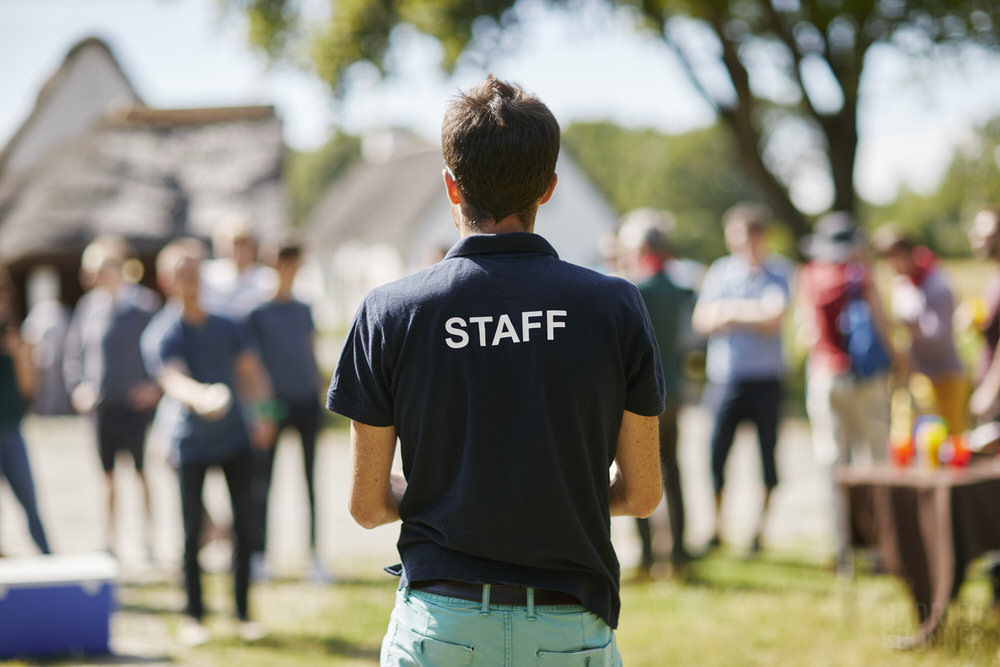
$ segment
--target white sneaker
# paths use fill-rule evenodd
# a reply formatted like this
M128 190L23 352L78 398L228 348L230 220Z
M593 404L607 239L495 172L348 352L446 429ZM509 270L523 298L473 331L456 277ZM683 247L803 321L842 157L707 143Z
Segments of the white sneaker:
M251 621L240 621L238 625L238 633L242 640L249 643L252 643L260 640L267 636L266 630L258 623Z
M177 635L178 641L183 645L191 647L199 646L208 642L211 638L211 634L208 628L200 621L190 616L184 616L179 620Z

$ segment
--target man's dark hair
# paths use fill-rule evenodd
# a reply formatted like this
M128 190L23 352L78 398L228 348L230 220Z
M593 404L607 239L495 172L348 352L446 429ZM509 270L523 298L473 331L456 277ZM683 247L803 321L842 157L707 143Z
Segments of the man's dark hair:
M295 242L290 242L279 245L276 251L276 259L280 261L285 261L297 259L302 256L302 250L301 245Z
M551 111L536 97L525 92L520 86L499 80L490 75L482 84L457 96L445 114L442 129L442 147L444 160L472 211L465 212L473 227L486 220L500 221L514 213L526 227L534 218L537 200L543 196L551 182L560 146L560 128Z
M261 254L264 262L273 266L279 261L287 261L301 258L304 253L302 241L299 235L293 232L285 232L277 237L269 239L262 244L263 250Z

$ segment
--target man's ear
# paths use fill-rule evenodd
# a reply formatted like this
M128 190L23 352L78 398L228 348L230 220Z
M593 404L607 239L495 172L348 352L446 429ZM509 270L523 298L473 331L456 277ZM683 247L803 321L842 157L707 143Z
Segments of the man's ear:
M449 169L445 167L442 172L444 183L449 200L453 204L460 204L461 198L461 194L458 186Z
M557 176L554 172L549 185L547 189L540 199L539 201L539 205L544 204L551 198L557 183Z

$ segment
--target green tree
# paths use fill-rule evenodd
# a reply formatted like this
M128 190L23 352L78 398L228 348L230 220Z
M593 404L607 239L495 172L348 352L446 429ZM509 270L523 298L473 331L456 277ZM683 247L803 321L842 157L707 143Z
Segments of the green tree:
M289 208L292 225L297 226L303 224L314 207L334 180L347 169L354 160L360 156L360 141L357 137L337 132L324 146L313 152L299 152L290 150L286 158L284 173L284 179L289 198Z
M807 217L790 196L789 185L802 165L818 158L820 171L828 176L833 190L832 208L856 212L859 207L853 181L858 137L857 113L865 58L872 46L881 43L925 55L941 45L974 44L997 48L1000 3L980 0L602 0L635 14L637 29L652 31L671 47L694 85L734 134L738 161L776 212L797 237L808 230ZM312 68L337 92L343 92L344 73L355 64L367 61L384 70L394 28L405 23L438 40L444 49L443 67L450 70L463 52L496 42L498 35L518 24L517 0L331 0L331 17L319 26L303 26L299 20L300 0L224 0L246 11L250 19L250 40L274 58L298 58L307 51ZM580 0L548 0L550 5L579 9ZM793 142L781 136L790 126L796 134ZM769 78L778 85L761 83Z
M969 253L966 231L969 222L978 210L985 206L1000 203L1000 117L996 117L980 128L973 141L956 152L940 184L934 192L922 195L907 188L901 191L895 202L872 210L869 216L872 226L891 222L914 236L919 241L945 256L963 256Z
M572 124L562 132L566 148L610 203L619 215L636 208L649 207L671 210L678 222L671 241L679 254L707 262L723 254L725 250L719 222L725 210L737 202L758 197L757 189L735 162L735 148L731 136L719 125L679 135L665 135L649 129L625 129L609 122Z

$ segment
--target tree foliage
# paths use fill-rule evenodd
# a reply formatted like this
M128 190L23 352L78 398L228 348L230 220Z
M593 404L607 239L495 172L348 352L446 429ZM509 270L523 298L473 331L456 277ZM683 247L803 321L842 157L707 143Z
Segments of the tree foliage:
M321 148L313 152L303 152L289 151L285 164L284 179L289 198L289 205L291 221L294 226L302 225L328 188L338 176L342 174L360 154L360 138L338 132Z
M833 192L830 208L855 212L860 208L853 183L858 134L857 111L866 56L873 45L883 42L920 55L931 52L937 45L974 43L993 48L997 47L1000 3L982 0L600 0L635 14L637 29L651 30L671 47L695 88L707 99L735 139L737 160L778 215L799 236L808 230L808 218L790 194L790 185L807 168L828 178ZM295 21L299 6L296 0L228 0L244 8L251 18L251 41L274 57L297 52L295 45L307 40L314 69L337 92L343 92L344 73L355 64L368 61L381 70L386 66L393 30L403 23L437 39L444 49L443 68L452 69L462 53L496 39L496 35L517 22L516 0L332 0L332 17L316 30L307 30ZM572 12L581 0L547 0ZM797 129L793 139L788 139L788 127Z
M670 210L678 223L672 235L672 245L679 255L709 262L725 252L720 222L724 210L738 202L759 197L756 187L734 161L735 148L728 132L719 125L681 135L665 135L649 129L629 130L610 123L572 124L562 132L565 148L620 215L637 208L648 207Z
M975 138L968 146L956 152L938 188L933 193L921 194L908 189L902 191L896 200L890 205L873 209L869 217L874 227L891 222L909 233L918 241L947 256L963 256L969 253L966 230L973 216L983 207L1000 203L1000 117L996 117L980 129Z

